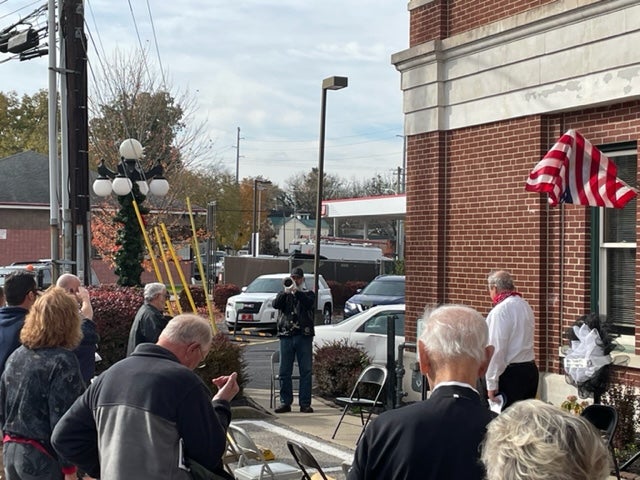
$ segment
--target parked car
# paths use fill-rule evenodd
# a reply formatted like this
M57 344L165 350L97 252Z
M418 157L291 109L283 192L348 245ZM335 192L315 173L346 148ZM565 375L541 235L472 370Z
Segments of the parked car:
M396 355L398 346L405 341L404 333L405 305L383 305L373 307L333 325L323 325L315 328L314 349L328 343L341 340L362 348L375 364L386 364L387 354L387 323L390 316L395 316L395 343L394 356Z
M283 290L283 280L291 276L287 272L278 274L272 274L262 275L253 280L249 285L243 288L241 294L230 297L227 302L225 312L225 321L228 328L233 329L238 322L238 327L262 327L275 329L277 324L278 312L273 306L276 295ZM333 300L330 289L323 277L319 276L320 289L318 293L317 308L322 314L324 323L331 323ZM314 290L314 274L305 274L305 282L308 289Z
M356 314L376 305L399 304L404 304L405 300L405 275L379 275L361 290L360 290L345 302L344 311L344 319Z
M38 260L14 262L7 266L0 267L0 286L3 286L5 281L5 277L11 273L18 270L24 270L33 274L35 278L39 290L44 290L51 286L53 277L52 264L51 260L45 259ZM99 285L100 283L95 273L92 268L91 275L91 285Z

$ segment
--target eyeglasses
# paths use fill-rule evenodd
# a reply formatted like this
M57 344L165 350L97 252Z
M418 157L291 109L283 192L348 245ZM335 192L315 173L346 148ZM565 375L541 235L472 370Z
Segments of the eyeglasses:
M195 368L200 369L206 367L205 358L206 360L206 355L204 355L202 348L202 347L199 343L198 345L198 349L200 352L201 357L202 359L198 366Z

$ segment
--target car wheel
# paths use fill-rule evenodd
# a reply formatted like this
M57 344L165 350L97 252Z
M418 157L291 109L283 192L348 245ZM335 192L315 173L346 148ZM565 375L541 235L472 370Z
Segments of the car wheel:
M325 305L323 312L323 320L325 325L331 324L332 322L332 310L330 305Z

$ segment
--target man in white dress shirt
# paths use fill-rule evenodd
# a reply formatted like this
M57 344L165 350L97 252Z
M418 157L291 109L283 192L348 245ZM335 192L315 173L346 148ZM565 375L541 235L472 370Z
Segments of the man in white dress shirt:
M539 375L534 359L534 335L535 321L533 311L529 305L516 290L511 274L504 270L490 272L488 279L488 288L494 306L487 317L489 333L489 344L494 346L495 350L486 374L487 395L490 401L494 401L497 394L503 394L503 409L520 400L536 397Z

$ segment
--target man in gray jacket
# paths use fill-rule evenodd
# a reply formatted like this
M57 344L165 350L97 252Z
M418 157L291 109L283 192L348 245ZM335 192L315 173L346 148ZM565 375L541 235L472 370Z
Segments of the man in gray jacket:
M132 355L117 363L98 377L62 418L56 426L52 438L53 446L60 455L93 477L114 480L171 478L176 479L191 479L190 474L182 467L185 456L227 479L221 461L226 445L226 431L231 419L230 402L239 390L235 373L211 380L218 390L212 401L207 387L193 371L205 358L212 344L212 330L208 321L194 314L183 314L175 317L167 324L156 344L145 343L137 347Z

